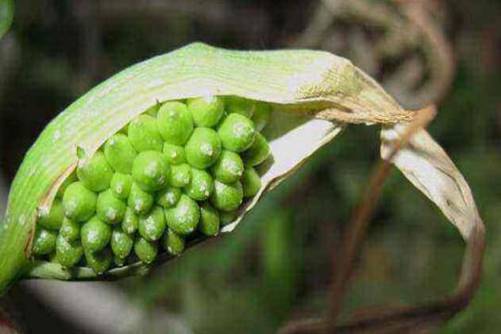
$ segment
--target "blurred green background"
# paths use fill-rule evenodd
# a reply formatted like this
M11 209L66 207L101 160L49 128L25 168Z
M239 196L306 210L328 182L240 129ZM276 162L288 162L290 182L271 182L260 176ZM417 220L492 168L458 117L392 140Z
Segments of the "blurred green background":
M346 1L229 0L199 1L148 1L118 0L104 1L34 0L17 2L13 27L0 42L0 167L6 183L10 182L26 151L47 122L92 86L127 66L197 40L228 48L265 49L308 46L312 44L348 57L383 82L409 58L416 57L424 63L418 80L413 81L403 74L398 82L410 88L397 97L410 108L423 103L412 99L427 82L435 79L432 64L420 42L411 43L398 53L386 49L370 59L357 57L376 52L371 48L388 32L380 26L369 24L364 15L346 11ZM99 283L121 294L129 305L145 314L138 323L123 331L113 324L124 320L119 307L107 331L81 325L45 297L42 286L20 285L9 296L16 307L23 331L35 334L59 329L66 333L108 332L181 333L273 333L289 319L321 314L325 311L332 264L331 256L339 247L343 229L366 186L371 170L379 156L378 127L351 126L335 141L319 151L302 169L265 198L234 233L211 240L188 251L180 258L155 270L146 277L132 278L116 283ZM501 33L499 26L500 3L496 1L447 1L425 0L429 17L452 50L449 61L455 61L452 81L443 80L444 96L429 98L439 104L439 113L429 130L445 148L468 180L487 227L488 244L482 284L471 306L441 329L442 333L495 333L501 326L501 255L501 228L498 223L501 212L501 86L500 63ZM460 267L464 245L459 235L434 206L410 185L398 172L394 171L386 183L345 303L345 312L382 305L410 304L443 296L452 291ZM356 0L368 6L387 6L398 20L409 21L393 1ZM314 24L319 15L333 16L329 29L320 33ZM154 316L174 319L180 329L166 327L156 328ZM89 322L102 305L95 305L84 318ZM320 7L336 4L333 14Z

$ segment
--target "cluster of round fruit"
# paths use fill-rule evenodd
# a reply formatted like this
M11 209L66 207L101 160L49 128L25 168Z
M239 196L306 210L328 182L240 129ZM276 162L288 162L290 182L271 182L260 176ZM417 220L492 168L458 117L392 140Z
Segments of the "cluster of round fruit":
M270 147L261 132L268 121L271 109L270 105L237 97L218 97L213 96L180 101L169 101L149 109L132 121L122 130L111 137L92 157L82 160L75 173L66 179L50 209L40 211L33 247L35 257L60 263L63 267L88 266L99 275L113 267L139 261L150 263L155 260L161 248L173 255L182 253L186 241L201 235L215 236L223 225L234 219L245 198L254 196L261 187L260 177L254 168L270 156Z

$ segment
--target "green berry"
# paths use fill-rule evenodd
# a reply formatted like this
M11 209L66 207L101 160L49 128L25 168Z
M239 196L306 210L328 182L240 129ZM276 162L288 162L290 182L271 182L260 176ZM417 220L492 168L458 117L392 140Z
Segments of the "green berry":
M67 217L78 222L86 221L94 215L96 208L97 195L93 192L85 187L82 182L75 182L68 186L63 197L63 202L64 212Z
M159 108L160 108L161 105L158 101L156 104L146 110L144 113L145 114L155 117L157 116Z
M200 214L199 231L208 236L214 236L219 233L220 225L220 221L219 212L213 207L208 203L204 203L200 208Z
M221 226L225 226L233 222L237 219L239 213L236 209L235 211L231 211L225 212L224 211L220 212L220 220Z
M211 169L215 179L221 182L229 184L237 181L242 175L244 169L244 165L242 160L239 155L233 152L224 149L219 158L215 164Z
M135 253L142 262L148 264L152 263L156 258L158 253L158 246L156 242L152 242L140 237L136 240L136 241L134 245L134 251Z
M76 175L76 173L71 173L63 182L58 189L57 198L62 198L68 186L73 183L78 181L78 179Z
M155 118L149 115L141 115L132 121L131 121L128 127L128 135L130 142L136 151L140 152L147 151L161 151L163 147L163 141L157 127L157 123Z
M82 243L86 252L96 252L101 250L105 248L108 244L110 240L112 231L110 226L102 221L96 217L94 217L84 224L81 229L81 237Z
M162 153L154 151L146 151L139 154L133 163L132 174L134 180L144 191L153 192L161 189L167 185L168 179L170 172L170 167Z
M51 231L41 228L37 228L35 234L34 238L32 251L34 255L38 255L39 256L43 255L47 255L53 252L55 248L57 234L55 232Z
M96 207L97 217L101 220L110 224L115 224L122 221L125 214L126 209L126 205L123 201L119 199L114 196L112 190L108 190L99 194Z
M226 117L219 127L218 132L220 138L223 146L226 149L238 153L244 151L250 147L254 141L256 133L254 125L251 120L237 113L232 113Z
M80 236L80 224L77 222L66 217L63 220L63 222L59 231L59 235L70 241L78 240Z
M127 174L115 173L111 181L110 188L112 192L115 197L120 199L125 200L127 199L130 193L131 188L133 181L132 176Z
M214 190L211 196L211 203L218 209L224 211L231 211L235 210L242 204L243 198L243 193L242 184L238 181L232 184L228 185L215 180L214 185Z
M205 97L189 99L187 103L188 109L191 113L195 124L200 127L212 127L216 125L219 121L223 115L224 111L224 103L222 99L218 97L214 96Z
M167 223L168 227L178 234L183 235L187 235L193 232L196 228L200 218L200 209L197 203L189 197L183 194L175 207L165 210L165 216Z
M269 121L271 113L271 107L272 106L267 103L261 102L257 102L255 107L255 111L253 117L252 115L252 120L255 126L256 130L256 131L260 132L261 131L265 128Z
M117 172L127 174L131 173L132 165L137 154L136 150L134 149L127 136L123 134L118 133L108 139L104 146L104 154L108 162L113 169Z
M127 259L125 258L121 258L115 255L113 257L113 263L114 263L116 267L123 267L125 264Z
M203 169L209 167L216 162L221 152L221 142L217 134L213 129L200 127L195 129L192 135L188 141L185 147L186 158L189 164L196 168Z
M141 215L147 214L150 210L154 202L154 198L152 194L144 191L135 183L133 183L129 196L128 201L128 206L133 209L136 214Z
M242 153L242 157L246 165L251 166L255 166L260 164L266 160L270 155L271 149L265 137L261 134L257 132L255 140L251 147L249 149Z
M249 118L253 116L255 108L255 102L247 99L236 96L229 96L231 97L226 97L225 101L226 105L226 109L228 113L237 113Z
M166 143L164 145L163 151L164 155L170 165L177 165L185 162L186 160L184 147L172 144Z
M184 238L170 229L168 229L167 233L165 233L163 240L163 246L166 251L170 254L174 255L178 255L182 253L185 247L185 242Z
M65 267L70 268L74 266L79 262L83 255L84 251L82 246L79 240L72 241L68 240L61 235L59 235L56 240L56 250L55 261Z
M99 252L92 252L85 250L85 257L87 265L97 274L100 275L107 271L111 267L113 260L113 255L110 249L106 248Z
M192 168L187 164L184 163L179 165L174 165L171 167L171 171L169 179L169 184L174 187L180 188L185 186L190 183L191 179L191 170Z
M190 136L193 130L193 121L191 113L188 110L185 104L178 102L165 102L159 110L157 117L159 130L164 140L168 143L178 145L184 145Z
M115 256L124 260L130 253L134 244L133 237L125 232L119 228L115 228L112 233L111 240L111 248Z
M139 218L136 214L132 209L128 207L125 212L124 218L121 225L123 231L129 234L131 234L135 233L138 228L139 222Z
M184 189L184 190L188 196L195 200L199 200L200 201L208 199L213 190L213 180L210 174L204 170L197 169L192 167L191 174L191 178L190 182Z
M160 239L166 227L165 217L162 207L155 207L148 216L140 217L139 224L139 234L145 239L151 241L155 241Z
M180 198L182 193L180 189L172 187L168 187L158 193L156 201L159 205L165 208L169 208L174 206L178 201Z
M43 227L47 229L54 230L59 230L63 221L64 217L64 209L61 200L56 198L53 202L52 206L51 206L50 210L41 210L39 213L38 223Z
M109 188L112 176L113 176L113 171L111 167L108 163L105 157L103 152L97 151L90 159L80 163L77 169L77 175L80 181L89 189L95 192L99 192Z
M260 189L262 184L261 183L261 179L257 172L256 172L254 168L250 167L247 167L244 172L241 180L242 184L244 197L251 197L256 195Z

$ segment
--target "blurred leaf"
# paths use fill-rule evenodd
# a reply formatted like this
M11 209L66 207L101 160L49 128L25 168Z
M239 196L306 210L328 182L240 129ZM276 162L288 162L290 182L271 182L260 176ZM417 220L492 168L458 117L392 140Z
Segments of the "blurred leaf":
M14 14L14 5L13 0L0 0L0 39L2 38L4 34L8 31L12 22Z

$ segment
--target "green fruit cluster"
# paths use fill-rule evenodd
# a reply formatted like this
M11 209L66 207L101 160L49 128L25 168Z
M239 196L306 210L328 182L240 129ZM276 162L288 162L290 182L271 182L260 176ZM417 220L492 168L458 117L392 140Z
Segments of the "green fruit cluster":
M75 172L61 186L50 210L40 210L33 246L34 257L56 262L65 267L88 266L100 275L111 268L139 261L149 264L163 251L177 256L184 250L186 241L202 236L216 236L222 226L232 221L245 200L256 195L261 186L261 180L255 168L270 156L270 147L261 132L269 120L271 109L270 105L237 97L218 97L213 96L180 101L169 101L149 109L132 121L122 130L114 135L90 158L80 162Z

